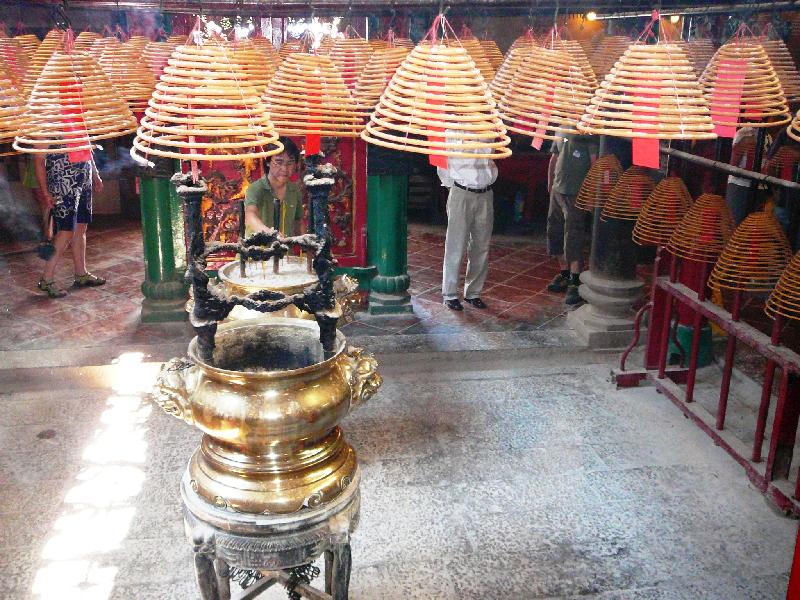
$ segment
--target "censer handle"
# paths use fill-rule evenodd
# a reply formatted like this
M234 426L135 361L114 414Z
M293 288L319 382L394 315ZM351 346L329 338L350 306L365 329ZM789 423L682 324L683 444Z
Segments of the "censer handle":
M378 363L374 356L357 347L347 347L346 355L350 372L349 377L351 389L351 410L367 402L379 389L383 381L382 377L377 371Z
M194 423L193 419L190 396L195 386L198 369L196 365L186 358L173 358L162 366L151 395L153 399L165 412L190 424Z

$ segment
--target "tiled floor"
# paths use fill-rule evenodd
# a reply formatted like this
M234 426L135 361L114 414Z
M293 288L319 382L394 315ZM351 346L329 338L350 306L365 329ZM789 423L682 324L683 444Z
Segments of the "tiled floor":
M0 270L5 284L0 292L0 318L5 334L0 340L0 350L28 350L77 347L107 344L149 344L187 339L193 334L187 325L143 325L138 321L142 298L140 286L144 278L140 226L137 221L100 220L90 228L87 256L89 269L108 278L108 285L94 289L72 289L66 298L50 301L35 288L43 264L32 252L30 243L0 245ZM490 307L485 311L466 306L464 313L455 313L443 307L440 291L445 232L443 228L411 225L408 238L408 261L415 314L399 317L372 317L363 312L344 331L350 335L391 335L395 334L524 331L562 326L566 309L562 296L545 292L545 286L559 268L547 257L542 237L520 238L496 237L490 251L490 271L483 297ZM71 284L72 262L67 256L57 272L57 280L64 286Z

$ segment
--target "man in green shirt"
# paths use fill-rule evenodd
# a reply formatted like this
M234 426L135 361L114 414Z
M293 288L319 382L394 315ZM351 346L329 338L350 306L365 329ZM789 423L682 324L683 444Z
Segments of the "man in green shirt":
M547 227L548 254L558 258L561 270L546 288L551 292L566 292L565 303L569 305L576 304L581 301L578 290L580 273L582 268L585 233L585 213L575 206L578 193L585 177L597 157L597 145L591 137L574 134L568 134L554 141L548 172L548 190L550 194Z
M245 196L245 218L246 234L250 234L277 227L284 236L299 235L303 212L301 187L291 180L297 169L299 157L299 150L292 140L282 136L279 140L284 146L284 151L278 155L272 156L267 164L267 173L247 188Z

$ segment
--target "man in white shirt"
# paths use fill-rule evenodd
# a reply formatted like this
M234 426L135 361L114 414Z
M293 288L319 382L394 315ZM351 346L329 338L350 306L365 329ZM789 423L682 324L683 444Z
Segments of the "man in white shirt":
M486 150L464 150L476 154L476 158L448 158L447 169L437 168L442 185L449 188L447 207L448 224L445 245L442 291L444 305L451 310L462 311L463 307L458 298L458 276L465 249L467 253L467 266L464 293L464 300L474 307L482 309L488 307L480 297L488 272L488 256L493 224L493 194L492 187L497 177L497 168L492 159L478 157ZM448 142L458 142L453 132L449 129L446 133Z

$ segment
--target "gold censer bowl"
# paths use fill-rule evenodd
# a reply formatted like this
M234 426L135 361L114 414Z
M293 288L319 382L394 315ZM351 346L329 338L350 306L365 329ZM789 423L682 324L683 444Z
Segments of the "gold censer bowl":
M162 367L153 398L167 412L200 429L204 435L187 468L191 487L202 499L218 507L245 513L291 513L307 508L316 508L336 499L356 478L357 464L355 452L345 440L338 423L352 410L367 401L383 383L374 358L360 349L346 346L345 337L338 331L334 354L326 359L323 355L317 323L303 319L265 318L258 320L233 321L219 326L213 358L205 363L196 352L197 337L189 344L188 358L174 359Z
M243 280L239 274L240 264L238 260L233 261L220 268L217 274L228 294L245 295L266 289L283 293L289 295L301 293L305 287L315 284L318 280L316 274L307 272L305 258L294 256L287 256L281 262L280 273L273 273L272 261L248 261L246 276ZM337 326L341 327L352 321L360 303L357 280L346 275L341 275L334 279L334 289L337 304L342 313ZM282 317L314 320L314 315L304 311L290 304L284 309L268 314L272 317ZM236 306L227 320L249 319L263 317L263 313L259 313L241 306Z

